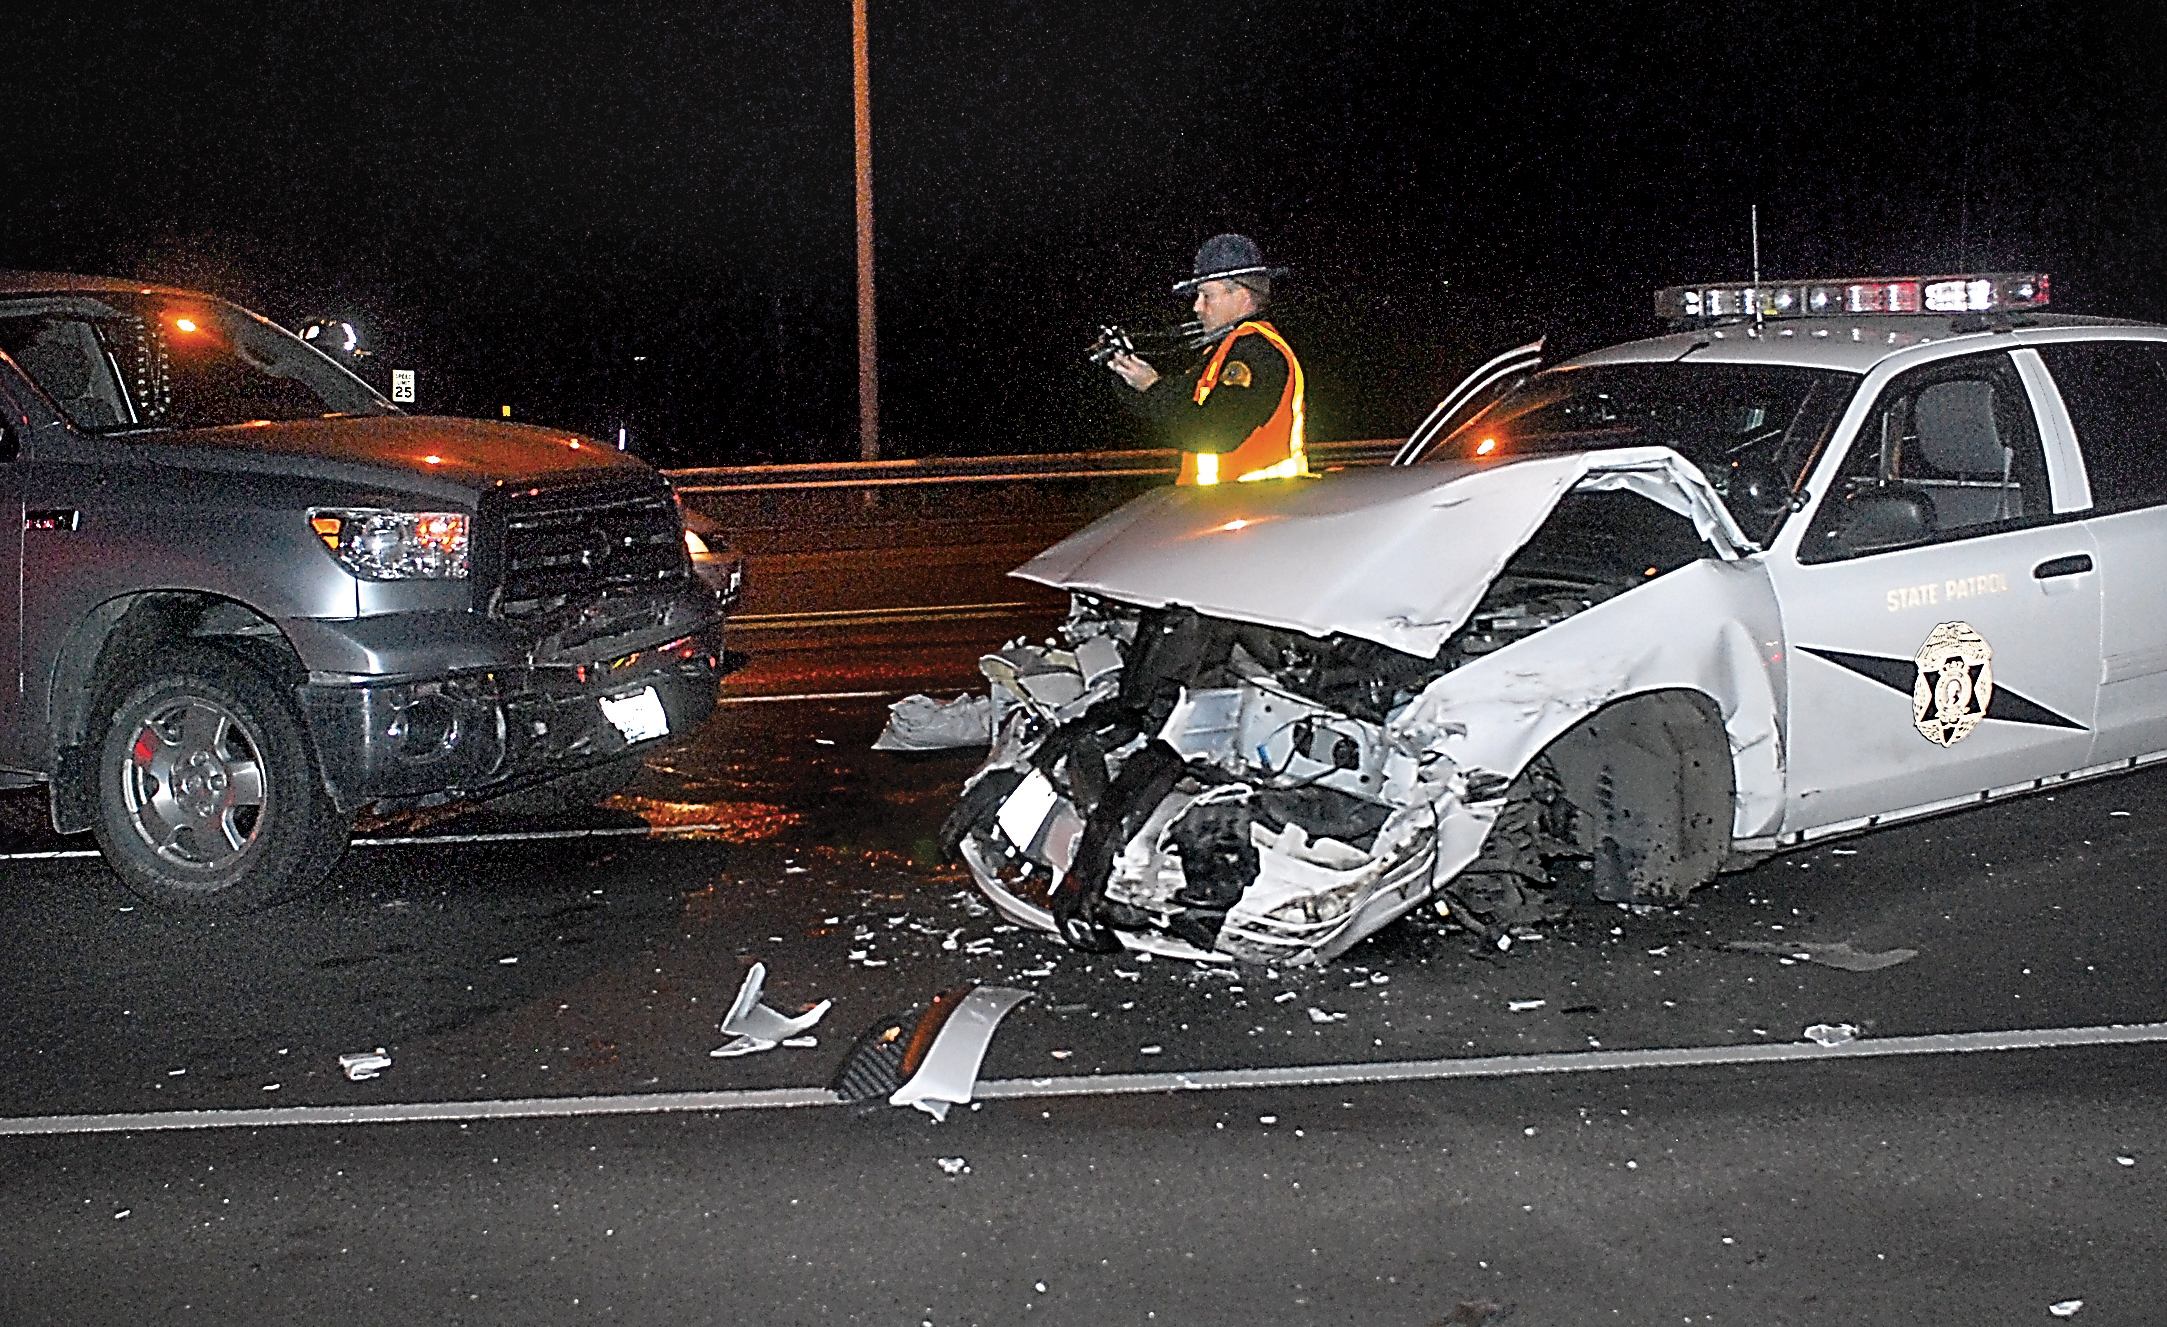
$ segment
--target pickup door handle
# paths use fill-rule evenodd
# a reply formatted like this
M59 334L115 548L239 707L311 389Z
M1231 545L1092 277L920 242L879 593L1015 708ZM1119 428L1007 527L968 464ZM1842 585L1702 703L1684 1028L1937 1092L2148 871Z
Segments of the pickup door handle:
M2033 572L2034 578L2042 581L2054 578L2082 574L2093 570L2094 563L2090 555L2081 553L2048 560L2037 565Z

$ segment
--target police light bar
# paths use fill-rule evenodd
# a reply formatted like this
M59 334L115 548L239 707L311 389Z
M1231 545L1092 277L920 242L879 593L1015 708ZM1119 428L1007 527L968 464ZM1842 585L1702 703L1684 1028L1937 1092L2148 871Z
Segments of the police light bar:
M1862 314L1968 313L2041 308L2049 303L2049 275L2044 273L1998 273L1992 274L1826 280L1780 283L1706 284L1665 288L1654 295L1657 316L1669 321L1696 322L1734 318L1835 317Z

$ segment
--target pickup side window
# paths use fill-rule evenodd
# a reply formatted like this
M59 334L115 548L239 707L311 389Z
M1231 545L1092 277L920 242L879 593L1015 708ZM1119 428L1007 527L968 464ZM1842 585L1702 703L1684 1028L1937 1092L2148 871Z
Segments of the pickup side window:
M2096 512L2104 513L2167 504L2167 368L2160 344L2129 341L2085 341L2036 347L2054 379L2076 433Z
M211 428L262 421L301 420L335 415L393 413L368 387L303 342L228 305L192 298L101 293L98 297L71 294L0 301L0 348L46 393L77 428L90 433Z
M2007 354L1998 352L1920 368L1893 381L1867 417L1799 552L1801 562L1818 563L1994 532L2049 519L2051 504L2043 451L2027 395Z
M88 429L103 430L132 424L135 418L118 377L117 366L89 320L52 315L0 319L0 350L4 350L54 401L71 420Z

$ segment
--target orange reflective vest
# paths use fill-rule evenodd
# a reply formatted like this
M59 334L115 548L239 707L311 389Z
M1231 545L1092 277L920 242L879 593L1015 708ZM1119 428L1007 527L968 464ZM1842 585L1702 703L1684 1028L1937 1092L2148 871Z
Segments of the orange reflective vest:
M1177 484L1211 484L1223 481L1249 481L1308 475L1304 445L1304 374L1292 348L1267 321L1243 322L1222 341L1198 378L1193 400L1202 407L1218 384L1220 373L1234 342L1246 335L1260 335L1284 356L1289 372L1275 412L1233 451L1219 454L1189 452L1184 454Z

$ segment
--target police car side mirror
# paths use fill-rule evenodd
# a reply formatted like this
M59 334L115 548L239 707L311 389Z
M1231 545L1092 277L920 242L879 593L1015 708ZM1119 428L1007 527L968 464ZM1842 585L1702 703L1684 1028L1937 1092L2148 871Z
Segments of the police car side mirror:
M1726 492L1734 512L1749 512L1766 521L1794 510L1789 486L1774 466L1756 458L1741 458L1731 463Z
M1843 495L1823 544L1823 557L1838 559L1908 546L1930 539L1937 527L1932 499L1925 491L1902 486L1890 486Z

